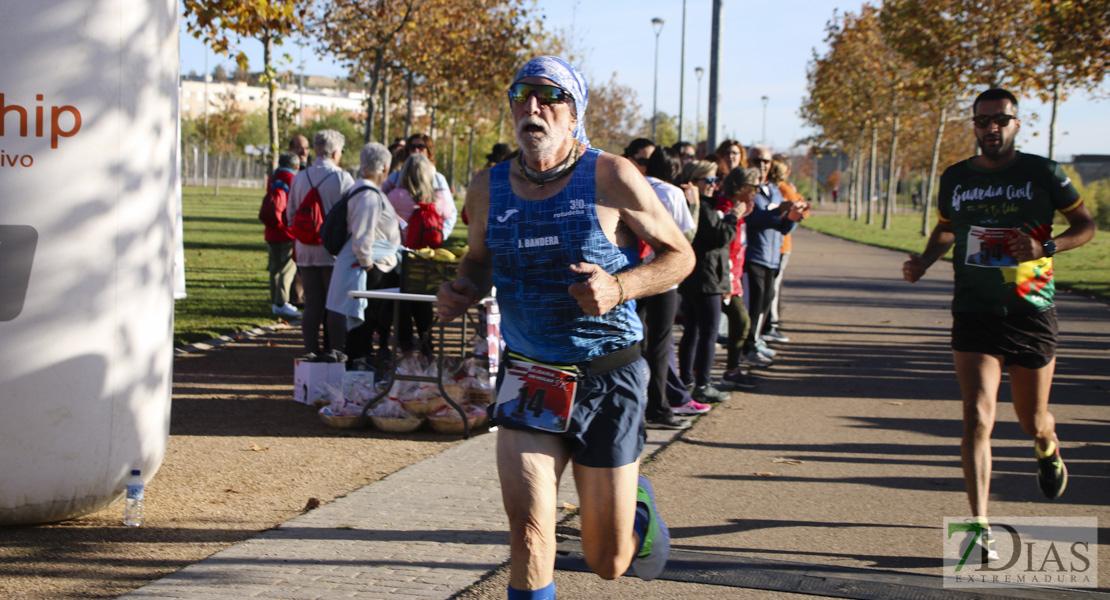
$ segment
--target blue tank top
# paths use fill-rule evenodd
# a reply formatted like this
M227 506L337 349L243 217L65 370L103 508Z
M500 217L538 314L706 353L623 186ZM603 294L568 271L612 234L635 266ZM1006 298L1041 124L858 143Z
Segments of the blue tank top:
M596 317L585 314L567 290L572 283L586 277L570 272L569 265L581 262L595 263L612 275L638 262L637 246L621 249L607 239L598 220L595 201L595 170L599 150L589 148L582 156L565 188L553 197L536 201L523 200L513 193L509 179L510 161L503 162L492 168L486 243L493 257L493 279L502 316L501 330L508 348L534 359L562 364L581 363L625 348L642 339L642 328L633 300L617 306L604 315Z

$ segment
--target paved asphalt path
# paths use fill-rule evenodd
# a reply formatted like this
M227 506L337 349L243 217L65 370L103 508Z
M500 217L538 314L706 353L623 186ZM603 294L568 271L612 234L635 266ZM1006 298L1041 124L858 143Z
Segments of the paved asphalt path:
M560 528L562 557L555 579L561 598L814 598L968 597L940 587L943 518L968 515L959 459L960 401L948 344L951 267L941 263L914 286L901 280L902 253L865 246L802 230L797 233L784 288L783 329L790 336L773 368L757 372L761 386L753 393L737 393L677 437L653 432L652 458L644 465L673 536L674 564L655 582L643 582L629 575L611 583L576 570L577 521L571 515ZM129 598L234 598L429 597L504 598L506 539L489 453L495 434L481 436L131 594ZM1037 489L1032 447L1008 406L1000 407L994 438L994 472L990 509L993 517L1094 516L1100 521L1099 593L984 591L985 597L1105 597L1110 587L1110 408L1110 305L1059 293L1061 348L1051 402L1071 478L1066 494L1056 502L1045 501ZM420 523L408 524L381 516L425 501L460 505L460 515L419 508ZM568 470L562 498L576 503ZM459 485L421 487L455 477ZM1005 378L1000 396L1009 405Z

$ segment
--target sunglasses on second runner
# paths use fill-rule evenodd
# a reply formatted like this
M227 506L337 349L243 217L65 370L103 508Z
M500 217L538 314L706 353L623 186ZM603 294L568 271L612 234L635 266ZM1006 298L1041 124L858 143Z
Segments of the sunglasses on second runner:
M527 103L529 97L533 95L536 97L538 103L542 105L548 105L564 103L571 99L570 94L565 90L553 85L517 83L511 86L508 91L508 96L511 101L521 104Z
M1006 127L1013 119L1017 118L1016 116L1003 113L991 115L977 115L972 118L975 127L982 129L988 128L991 122L993 122L1001 127Z

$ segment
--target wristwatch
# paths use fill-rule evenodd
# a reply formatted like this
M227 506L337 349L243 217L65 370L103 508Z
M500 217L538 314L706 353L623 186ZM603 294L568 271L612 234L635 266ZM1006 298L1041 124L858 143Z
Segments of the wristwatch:
M1045 257L1053 257L1057 251L1057 247L1055 242L1051 239L1050 239L1042 243L1042 247Z

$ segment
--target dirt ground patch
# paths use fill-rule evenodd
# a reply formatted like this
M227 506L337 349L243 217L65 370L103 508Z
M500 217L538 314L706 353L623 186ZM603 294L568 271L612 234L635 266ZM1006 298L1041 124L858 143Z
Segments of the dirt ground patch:
M374 430L336 430L323 425L311 407L292 402L292 361L301 352L299 329L294 328L255 338L246 338L218 349L175 357L170 436L163 465L145 490L144 523L139 529L122 526L122 501L85 517L47 525L0 528L0 598L38 599L79 598L113 598L180 569L300 514L313 497L324 504L459 442L459 438L421 430L410 434L389 434Z

